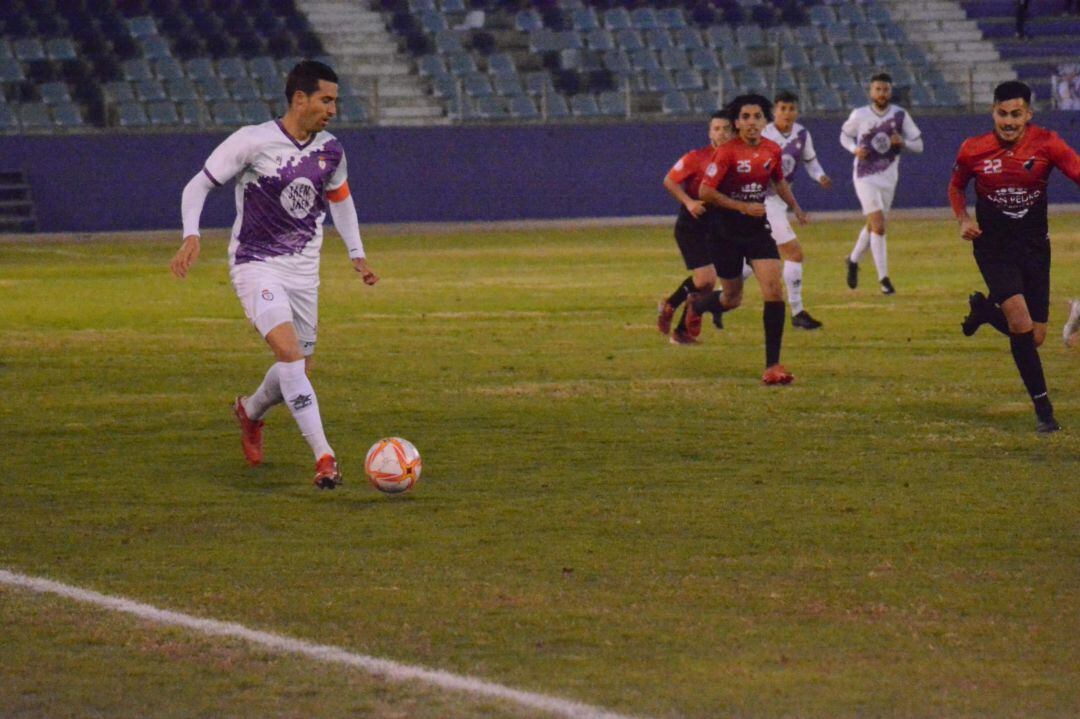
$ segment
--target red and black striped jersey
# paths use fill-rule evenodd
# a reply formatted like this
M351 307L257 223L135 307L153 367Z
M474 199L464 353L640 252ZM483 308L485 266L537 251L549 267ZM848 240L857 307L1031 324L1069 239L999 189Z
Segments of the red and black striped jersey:
M782 151L778 144L763 137L756 146L747 145L741 138L735 138L716 149L706 170L702 183L736 200L754 202L763 202L771 182L778 182L784 179Z
M715 150L712 146L708 146L689 151L681 157L669 171L667 177L680 184L689 196L695 199L700 199L699 188L706 169Z

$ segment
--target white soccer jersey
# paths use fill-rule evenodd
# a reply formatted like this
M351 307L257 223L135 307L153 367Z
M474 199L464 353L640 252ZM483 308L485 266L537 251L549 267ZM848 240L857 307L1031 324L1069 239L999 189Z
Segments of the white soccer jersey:
M324 221L327 208L326 193L343 186L347 179L346 161L342 144L329 132L319 132L302 145L289 135L278 119L264 123L240 128L217 147L206 161L203 172L218 186L237 176L235 195L237 216L232 231L228 254L231 269L250 263L261 263L269 269L281 270L291 275L313 277L317 284Z
M793 123L791 130L785 135L778 130L774 123L769 123L761 135L775 142L781 147L782 168L784 173L784 179L790 184L794 182L798 167L804 165L809 175L816 181L825 174L816 158L816 154L810 133L805 127L798 123ZM767 192L767 198L777 197L774 189L770 186Z
M863 106L852 111L841 130L841 143L851 152L857 147L866 148L870 154L866 159L855 158L853 165L853 177L856 183L862 182L881 187L894 188L898 181L898 170L901 148L891 145L891 134L898 132L913 151L921 151L921 132L906 110L891 103L884 111L879 113L872 105Z

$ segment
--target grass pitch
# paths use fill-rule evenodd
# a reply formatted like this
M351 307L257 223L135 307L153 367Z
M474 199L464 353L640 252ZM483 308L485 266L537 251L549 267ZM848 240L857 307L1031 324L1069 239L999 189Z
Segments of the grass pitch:
M1040 438L1004 338L985 327L971 340L958 332L967 293L982 286L970 252L948 222L894 221L889 228L890 272L900 294L882 298L867 257L860 290L846 289L842 259L855 238L856 222L803 227L807 308L826 323L819 333L785 331L783 360L798 378L790 388L764 388L760 294L752 287L721 333L706 325L702 347L674 347L654 330L654 303L684 276L668 226L365 238L372 264L384 279L367 289L354 277L336 238L327 237L314 387L347 484L332 494L313 489L310 454L284 407L267 418L267 464L255 470L244 465L229 407L234 395L254 390L271 358L244 318L227 280L223 232L210 237L189 281L170 278L174 241L0 245L0 424L3 438L0 566L170 608L653 717L1074 717L1080 712L1080 352L1062 350L1063 299L1080 293L1080 216L1053 217L1055 297L1043 360L1063 433ZM527 716L516 708L399 684L132 620L56 599L0 588L0 711L7 716L316 716L451 717ZM378 495L361 477L363 454L374 439L395 433L416 442L426 462L418 490L400 499Z

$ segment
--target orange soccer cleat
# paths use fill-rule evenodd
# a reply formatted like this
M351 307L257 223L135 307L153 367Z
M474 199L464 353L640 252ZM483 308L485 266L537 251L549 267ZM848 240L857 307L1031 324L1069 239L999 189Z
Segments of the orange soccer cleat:
M316 463L316 473L313 482L319 489L334 489L342 483L341 475L337 464L336 459L333 455L327 454L320 457Z
M672 321L676 308L665 300L661 300L658 306L657 323L657 327L660 333L666 335L670 334Z
M787 371L781 364L777 363L767 368L762 377L762 382L767 385L784 385L789 384L794 381L794 376Z
M264 425L263 421L249 419L243 404L244 397L240 396L235 399L233 410L242 430L241 442L245 458L250 465L255 466L261 464L263 457L263 450L262 429Z

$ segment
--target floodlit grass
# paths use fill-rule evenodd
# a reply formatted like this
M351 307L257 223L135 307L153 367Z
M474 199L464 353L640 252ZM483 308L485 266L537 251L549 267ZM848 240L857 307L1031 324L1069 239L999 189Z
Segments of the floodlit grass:
M655 301L684 277L668 227L495 232L417 237L365 237L380 285L363 288L332 237L324 255L315 390L348 484L335 493L314 490L310 453L283 407L268 416L266 465L245 466L228 404L255 388L271 358L245 320L228 282L221 233L204 243L203 259L184 283L167 275L174 241L0 246L0 423L3 435L0 566L178 610L640 714L662 717L882 716L1072 717L1080 714L1080 356L1060 347L1063 299L1080 291L1080 217L1054 217L1054 300L1043 360L1063 433L1040 438L1004 338L986 327L969 340L958 332L968 292L982 286L969 251L949 223L897 221L889 228L890 272L900 294L882 298L868 257L859 291L844 286L842 258L855 238L855 222L804 227L807 308L826 323L820 333L785 331L784 362L798 378L790 388L764 388L760 297L753 287L720 334L706 324L702 347L672 347L653 328ZM17 717L78 715L476 717L529 715L516 709L396 684L10 589L0 589L0 713ZM395 433L416 442L426 463L418 490L400 499L378 495L361 476L362 455L375 439Z

